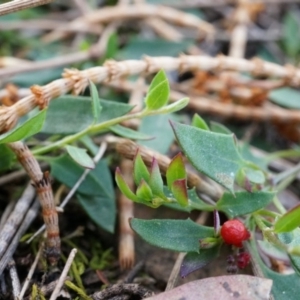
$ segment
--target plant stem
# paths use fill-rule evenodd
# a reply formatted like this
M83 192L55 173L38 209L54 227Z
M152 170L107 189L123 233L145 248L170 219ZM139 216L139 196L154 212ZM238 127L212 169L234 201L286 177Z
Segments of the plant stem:
M253 214L253 217L258 227L259 227L263 234L264 238L277 247L282 250L286 252L288 252L288 250L287 246L278 239L272 230L272 229L266 226L259 215L257 214Z
M273 177L273 183L275 186L279 184L279 182L280 182L285 179L291 176L295 176L294 177L300 172L300 163L295 166L285 171L284 171Z
M75 134L66 137L50 145L33 150L32 153L35 155L39 154L43 154L64 146L78 140L79 139L88 134L95 134L108 129L112 126L131 119L136 118L142 118L147 116L168 113L168 105L158 110L145 110L132 114L126 115L109 120L98 124L92 125L81 131Z

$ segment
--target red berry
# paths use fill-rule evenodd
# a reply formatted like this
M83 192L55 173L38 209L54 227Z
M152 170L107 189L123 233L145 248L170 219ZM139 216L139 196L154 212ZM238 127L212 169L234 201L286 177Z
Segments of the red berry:
M249 264L250 260L250 254L246 252L244 252L239 254L238 253L237 264L238 268L243 269Z
M250 234L242 222L238 220L227 220L223 225L221 229L221 235L225 243L236 246L237 247L242 247L242 242L250 238Z

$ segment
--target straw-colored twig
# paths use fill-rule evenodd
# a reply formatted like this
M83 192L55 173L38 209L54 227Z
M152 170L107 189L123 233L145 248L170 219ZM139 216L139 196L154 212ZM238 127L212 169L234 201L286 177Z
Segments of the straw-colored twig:
M119 193L118 201L119 207L119 261L121 269L130 269L134 264L135 259L134 238L134 234L129 224L129 219L133 217L134 203L121 193ZM121 166L123 175L127 183L132 189L134 185L132 175L132 163L130 160L122 159L120 166Z
M207 34L212 34L214 30L213 26L197 17L191 14L185 13L181 11L168 7L164 6L158 6L147 4L140 4L136 5L130 5L105 7L89 14L79 19L92 23L105 23L110 22L114 20L156 17L164 19L166 21L183 26L194 28Z
M19 117L24 115L37 106L43 108L47 106L50 100L66 93L72 90L74 94L79 94L87 87L90 80L96 83L113 80L122 77L131 75L153 73L163 69L167 71L174 70L182 71L203 70L215 71L232 70L240 72L248 72L254 75L263 75L273 77L281 78L287 81L287 84L298 86L300 85L300 70L290 66L282 66L272 63L263 61L257 58L253 60L240 59L223 56L214 57L204 56L190 56L184 55L177 58L171 57L147 57L143 60L130 60L117 62L113 61L107 61L104 66L96 67L81 71L75 69L67 70L63 73L63 79L56 80L44 86L35 86L31 88L32 94L22 99L12 106L8 107L0 106L0 132L9 131L17 122ZM289 117L292 122L300 123L300 114L296 111L289 111ZM282 115L282 111L278 108L275 113L287 121L289 121L286 117ZM237 110L242 110L242 108L237 108ZM214 105L215 109L218 106ZM255 112L259 115L261 113Z
M272 121L282 123L294 123L300 124L300 110L290 110L286 109L267 103L263 106L257 107L251 107L250 110L248 106L236 105L229 103L225 103L219 102L213 99L198 96L188 95L190 100L187 106L199 113L206 113L216 115L222 117L246 121L254 121L259 122ZM135 88L131 82L124 80L120 81L113 81L108 84L116 88L123 90L130 91ZM176 91L170 91L170 100L175 101L179 99L187 96L187 95ZM145 91L148 89L145 87Z
M53 1L54 0L15 0L7 3L3 4L0 5L0 16L29 8L30 8L47 4Z
M77 250L75 247L70 253L65 265L58 282L52 294L51 295L50 300L55 300L58 296L63 285L67 277L68 272L71 266L77 252Z
M40 207L38 201L36 200L29 209L24 217L22 222L20 226L16 232L13 238L8 245L8 246L3 256L0 261L0 274L3 274L2 273L10 259L11 259L19 243L21 237L25 232L28 228L31 223L37 215L38 211Z
M101 33L102 27L101 25L94 24L82 23L80 27L76 23L55 20L36 19L38 20L34 20L18 21L17 20L11 21L0 21L0 28L2 31L9 30L22 30L26 29L31 30L56 30L62 32L79 32L97 34Z
M16 265L14 260L12 258L11 260L8 264L7 267L9 271L10 278L12 287L12 292L14 299L18 299L17 296L19 295L21 288L20 282L16 268Z

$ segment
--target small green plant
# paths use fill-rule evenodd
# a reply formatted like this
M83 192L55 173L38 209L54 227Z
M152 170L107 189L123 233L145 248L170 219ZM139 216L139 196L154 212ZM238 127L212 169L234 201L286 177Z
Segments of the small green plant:
M221 197L213 202L207 202L199 197L194 189L187 189L187 175L183 161L183 155L180 153L173 158L165 173L165 182L160 172L157 160L154 158L149 171L138 151L133 161L134 169L133 176L137 188L135 192L130 189L122 176L120 168L116 169L115 178L119 188L130 200L155 208L164 205L185 211L197 210L214 211L218 221L218 212L225 213L230 220L220 227L216 221L214 227L202 226L189 219L185 220L144 220L134 218L130 220L132 229L146 241L156 246L176 251L187 253L181 268L181 276L185 276L207 264L218 256L222 245L229 244L233 247L233 261L229 259L228 266L228 271L232 273L237 268L244 268L249 262L251 257L266 277L273 279L273 291L277 299L285 299L277 295L278 291L285 291L284 296L295 295L297 290L288 287L299 280L300 264L300 205L287 213L278 200L276 193L286 186L299 170L299 166L277 175L270 175L265 167L268 159L259 159L249 154L248 145L242 145L229 130L223 128L221 133L217 125L209 127L201 117L197 115L193 119L192 126L171 122L174 134L184 154L189 161L197 170L222 186L225 190ZM278 257L278 253L285 257L289 257L291 264L295 270L295 274L284 276L269 269L263 262L259 255L260 248L270 257ZM255 239L255 233L258 229L264 238L256 243ZM271 211L267 207L272 201L277 210ZM242 246L247 248L247 252L239 250Z

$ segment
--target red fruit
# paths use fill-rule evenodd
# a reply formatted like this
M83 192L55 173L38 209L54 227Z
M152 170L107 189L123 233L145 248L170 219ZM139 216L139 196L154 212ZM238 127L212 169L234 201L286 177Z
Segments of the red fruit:
M250 258L251 258L249 253L245 252L238 254L237 263L238 268L243 269L249 264L250 260Z
M250 238L250 234L242 222L238 220L227 220L223 225L221 229L221 235L225 243L241 248L242 246L242 242Z

